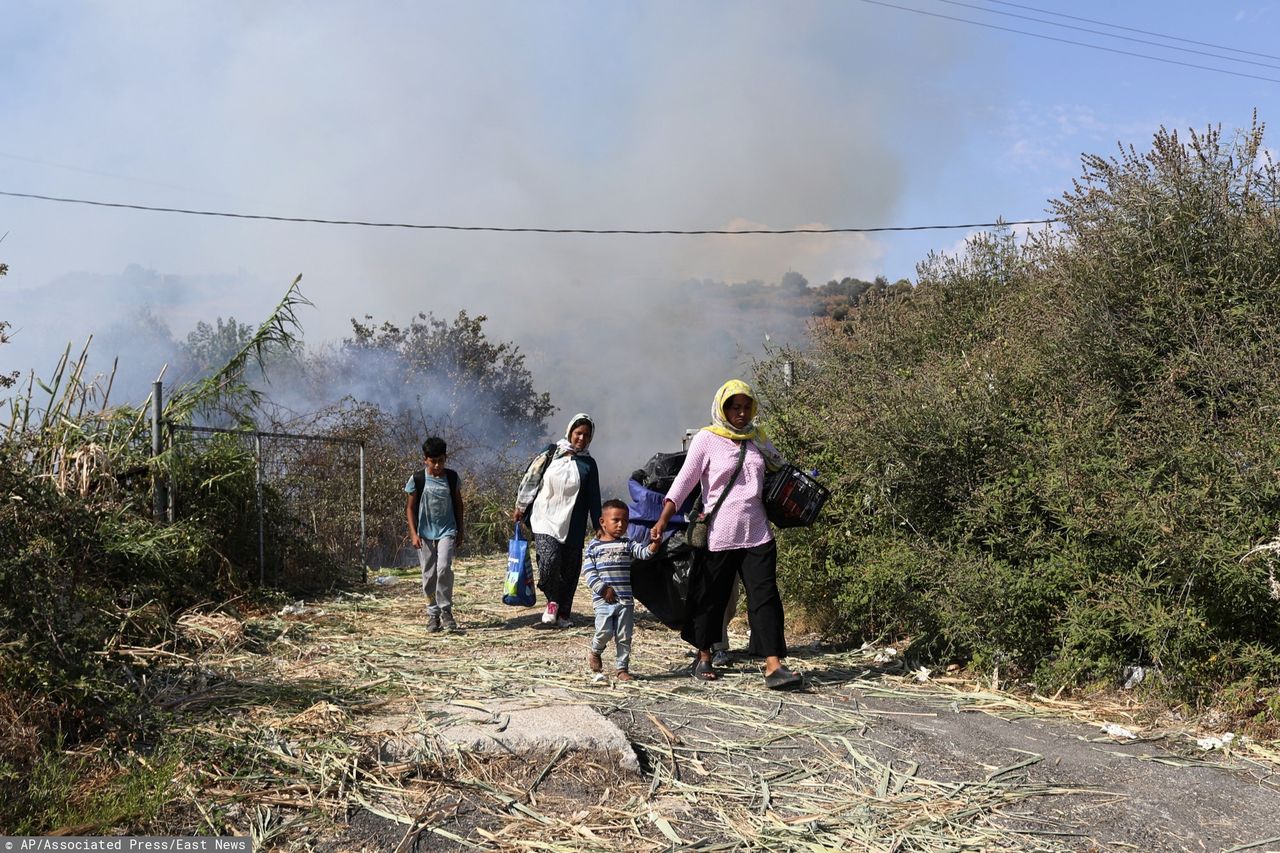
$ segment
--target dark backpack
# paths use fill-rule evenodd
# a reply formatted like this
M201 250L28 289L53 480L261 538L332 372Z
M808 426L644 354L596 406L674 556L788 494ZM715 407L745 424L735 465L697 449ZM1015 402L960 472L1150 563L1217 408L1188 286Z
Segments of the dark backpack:
M459 477L453 469L445 468L445 477L450 493L452 507L455 518L455 524L461 533L462 519L459 503ZM425 485L425 470L420 468L413 474L413 482L414 488L412 513L416 523L419 516L421 498Z

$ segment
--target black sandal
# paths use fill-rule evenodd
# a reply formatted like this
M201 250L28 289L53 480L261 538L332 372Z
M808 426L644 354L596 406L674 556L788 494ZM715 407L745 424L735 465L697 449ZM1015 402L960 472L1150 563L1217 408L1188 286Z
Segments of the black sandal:
M802 682L802 676L784 666L780 666L771 673L767 674L764 678L766 688L776 690L798 687Z
M719 675L709 660L703 660L699 658L694 663L691 669L691 676L695 679L703 681L711 681L719 679Z

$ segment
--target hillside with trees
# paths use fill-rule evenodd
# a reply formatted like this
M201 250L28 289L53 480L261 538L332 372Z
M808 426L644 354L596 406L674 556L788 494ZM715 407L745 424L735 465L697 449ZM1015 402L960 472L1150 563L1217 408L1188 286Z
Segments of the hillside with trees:
M844 320L854 308L866 301L881 298L893 298L911 293L912 282L904 278L891 283L882 275L870 281L849 277L830 281L820 286L814 286L800 273L790 270L774 285L757 280L735 283L704 281L686 283L686 287L704 296L725 301L740 311L759 311L765 313L783 313L797 316Z

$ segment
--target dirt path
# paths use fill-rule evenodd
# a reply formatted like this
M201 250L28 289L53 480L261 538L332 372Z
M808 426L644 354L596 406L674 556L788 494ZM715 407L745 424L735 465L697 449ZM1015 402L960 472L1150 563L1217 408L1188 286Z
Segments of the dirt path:
M534 629L538 612L497 604L502 565L490 559L458 566L460 635L427 634L414 578L306 605L305 610L202 631L204 681L173 685L165 701L192 744L177 784L186 792L164 815L167 830L252 833L261 848L337 850L1162 850L1280 850L1280 755L1275 746L1236 740L1229 748L1203 751L1187 732L1139 732L1135 739L1107 736L1088 709L1069 703L1029 702L950 679L923 681L874 660L874 650L837 651L798 638L791 663L808 674L807 690L783 694L764 691L756 666L741 660L717 684L697 684L685 675L689 662L679 638L648 617L638 620L632 684L592 683L584 663L590 625L556 631Z

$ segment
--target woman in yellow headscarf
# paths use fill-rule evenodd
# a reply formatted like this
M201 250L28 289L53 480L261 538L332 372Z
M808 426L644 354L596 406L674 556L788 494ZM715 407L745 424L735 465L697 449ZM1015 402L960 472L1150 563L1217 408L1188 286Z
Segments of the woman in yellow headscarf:
M689 446L684 463L665 497L662 511L650 534L659 543L668 522L696 485L701 485L702 503L708 522L708 545L706 553L694 562L690 577L686 617L681 636L699 651L691 673L697 679L710 681L719 678L710 651L722 634L722 619L736 577L741 577L747 598L752 652L765 658L765 685L772 689L795 687L802 677L781 663L786 651L782 602L777 585L776 546L765 512L762 495L765 473L784 462L756 422L757 404L751 386L740 380L730 380L718 390L712 402L712 423L697 432Z

